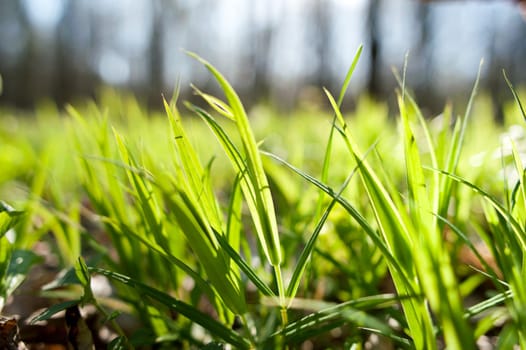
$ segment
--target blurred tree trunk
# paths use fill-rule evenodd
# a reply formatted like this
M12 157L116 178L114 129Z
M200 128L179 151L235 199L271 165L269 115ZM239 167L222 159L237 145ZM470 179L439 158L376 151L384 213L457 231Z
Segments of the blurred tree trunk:
M269 8L270 5L265 5L264 11L267 13L263 14L256 14L257 10L255 6L250 7L249 12L251 26L250 27L251 33L250 37L252 38L251 43L248 48L249 52L249 62L252 67L253 75L252 94L254 99L266 100L269 96L269 55L272 39L274 35L274 28L268 23L262 24L258 23L257 16L268 16ZM259 10L261 10L262 5L260 5Z
M1 98L11 104L19 106L27 105L32 99L25 90L26 86L29 81L29 69L32 65L30 54L30 34L29 23L23 8L23 4L17 0L2 0L0 3L0 22L3 24L0 35L0 41L2 45L0 48L0 73L3 79L3 92Z
M164 19L163 10L168 4L160 0L152 0L151 5L153 8L153 16L150 39L149 56L149 71L148 94L149 105L154 106L161 106L161 98L163 82L163 51L162 47L163 37L163 29ZM174 4L173 6L178 6Z
M379 11L379 0L369 0L368 17L367 23L369 31L370 48L371 52L370 65L370 72L366 86L367 92L372 96L379 96L382 92L380 84L380 78L379 74L380 68L379 53L380 37L378 21Z
M82 1L76 0L71 0L66 2L64 10L64 14L58 25L56 34L57 38L57 50L55 62L56 78L56 96L58 104L62 104L70 102L79 96L87 96L94 97L95 90L100 81L93 69L90 60L94 59L92 55L93 41L93 30L94 24L90 11L88 11Z
M330 41L331 37L330 32L330 17L329 4L323 0L316 0L312 7L313 19L315 25L311 35L315 38L316 48L316 52L318 59L316 70L317 76L313 83L317 86L331 87L330 76L330 69L329 71L330 63L328 57L330 46Z

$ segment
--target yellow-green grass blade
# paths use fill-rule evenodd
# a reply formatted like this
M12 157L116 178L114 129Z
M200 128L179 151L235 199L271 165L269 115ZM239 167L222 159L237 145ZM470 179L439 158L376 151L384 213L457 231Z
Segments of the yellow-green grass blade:
M243 198L239 178L238 176L233 185L227 212L226 231L226 240L228 244L237 255L241 248L241 237L243 226L242 220ZM240 272L238 266L237 267L229 261L228 265L232 273L236 275L239 280L241 280ZM227 252L227 255L233 258L232 254Z
M288 286L286 295L292 301L296 294L302 278L315 246L318 237L323 228L328 217L332 209L337 202L336 199L333 199L324 212L322 216L319 220L311 236L307 242L297 262L292 276ZM340 192L337 196L338 196L342 193Z
M11 293L21 284L31 265L36 261L34 254L31 256L32 253L13 249L13 244L6 235L9 230L13 229L22 218L25 212L16 210L6 203L0 200L0 312L2 311Z
M414 237L411 233L415 232L413 224L408 218L404 208L399 208L398 203L382 183L376 174L367 164L359 152L358 147L354 145L345 121L332 95L325 89L327 96L341 126L342 135L349 151L355 159L358 164L359 173L367 193L374 214L381 233L388 247L395 259L399 261L405 273L401 274L391 271L394 283L400 295L414 295L413 291L421 295L421 287L416 279L414 261L416 257L414 253L415 246ZM433 327L433 322L429 313L425 300L421 298L402 301L411 336L417 349L427 348L432 349L436 348L436 344Z
M274 206L268 182L263 167L258 147L251 129L246 112L237 94L232 87L222 75L210 63L193 53L188 53L193 57L204 65L214 76L224 92L241 138L246 158L248 180L252 189L256 206L255 211L251 214L253 218L259 217L254 223L262 246L269 261L273 266L279 266L281 262L281 250ZM277 285L282 284L280 280Z
M515 101L519 109L524 120L526 120L526 114L525 109L524 109L520 99L515 89L512 84L508 78L506 73L504 69L503 72L503 76L507 84L511 91Z
M457 182L466 186L478 194L482 196L485 202L492 207L493 207L497 214L501 216L506 223L506 228L510 230L513 234L505 238L514 240L521 251L526 251L526 238L523 234L521 224L514 218L512 214L505 206L500 203L497 198L484 190L480 187L462 177L455 174L449 173L443 170L433 169L431 170L437 171Z
M328 195L336 200L345 210L359 225L382 253L384 257L388 262L393 270L400 275L404 275L405 272L397 259L393 255L386 243L377 231L371 225L363 215L347 200L341 196L337 196L335 191L330 187L308 174L279 157L271 153L265 152L261 152L264 154L281 163L308 182L315 186ZM417 296L416 291L412 290L407 294L415 297Z
M344 139L349 150L357 162L360 176L361 177L372 203L374 213L381 232L385 239L388 247L401 262L404 267L408 272L412 270L413 263L410 256L405 256L410 250L412 243L408 228L408 220L404 213L398 210L390 195L376 175L366 163L363 157L359 152L357 147L349 136L348 133L347 125L330 92L325 91L341 125Z
M247 204L253 220L255 223L259 223L262 219L257 213L257 193L251 185L245 160L242 156L241 153L233 143L231 139L220 125L207 113L201 109L195 106L190 107L201 117L205 120L207 124L214 133L221 144L225 152L230 159L237 173L238 173L236 181L238 181L240 187L244 194L245 200ZM266 254L264 243L260 241L261 245ZM260 240L264 238L258 236Z
M6 203L0 200L0 237L4 237L4 236L10 229L14 228L17 223L22 219L24 212L16 210Z
M524 287L524 277L523 273L524 255L524 231L520 224L509 210L498 202L496 198L475 185L453 174L445 174L454 180L467 186L483 197L483 203L484 213L492 235L483 235L487 243L490 247L494 257L503 275L503 280L509 283L510 292L510 298L506 298L508 311L512 316L514 322L512 327L509 327L508 332L512 332L518 337L521 347L525 342L525 337L526 331L524 327L524 316L526 308L526 291ZM500 284L496 284L500 290Z
M513 292L514 297L511 312L516 324L519 335L519 339L521 346L526 345L526 289L524 282L526 275L526 254L523 246L513 247L511 245L507 248L511 250L511 254L516 257L515 261L509 261L511 259L503 259L503 261L508 260L509 269L511 273L509 281L510 287ZM516 146L512 141L512 152L515 169L518 175L518 181L516 195L521 197L515 200L516 205L512 214L520 223L526 221L526 175L521 157ZM526 230L523 225L522 230L515 232L522 237L519 237L515 240L519 242L526 237Z
M513 297L512 291L509 290L504 292L496 294L487 299L484 300L468 308L465 313L465 318L470 318L483 313L497 306L501 305L507 301L512 299Z
M495 249L492 249L495 259L498 263L507 286L511 292L512 298L506 300L507 311L511 317L512 321L512 327L510 328L519 339L521 347L524 341L525 331L524 325L526 302L525 304L526 291L524 287L524 272L523 268L524 256L524 251L517 245L517 241L514 236L513 230L508 227L506 220L500 213L488 204L484 208L485 215L494 240Z
M200 204L203 213L206 213L207 218L216 231L222 232L221 222L219 209L209 182L207 180L208 174L203 168L196 152L189 140L182 123L181 117L177 108L171 108L166 101L164 101L165 109L171 126L174 139L175 149L174 157L178 165L178 178L179 186L186 189L187 194L192 197L195 202ZM212 241L215 238L211 237Z
M349 175L341 187L338 193L334 195L332 200L325 210L314 229L313 233L307 242L298 260L287 289L287 298L294 298L297 292L301 280L316 244L317 239L325 224L334 205L338 203L338 199L346 188L357 169L356 167Z
M8 268L10 264L12 253L13 252L12 245L9 241L5 235L0 237L0 312L5 305L7 301L7 286L5 285L5 281L7 274Z
M192 249L198 257L200 263L205 270L212 286L216 289L218 295L235 314L244 314L246 311L246 304L244 296L244 292L240 289L240 284L236 275L231 272L222 251L217 249L218 244L211 227L206 221L206 218L201 217L198 210L193 202L183 192L179 192L176 196L167 196L166 201L170 208L170 214L177 222L179 227L186 237ZM213 235L214 241L210 239Z
M404 149L404 156L407 175L407 181L409 193L409 211L416 227L431 230L435 230L435 216L432 215L432 205L430 201L430 195L428 191L428 185L422 167L417 141L410 125L409 117L405 103L399 94L398 100L402 124L402 130ZM436 234L431 234L431 232L424 232L427 239L432 239L433 244L437 244Z
M140 174L145 172L141 169L133 170L137 168L137 163L124 142L123 137L114 130L115 137L122 161L129 167L125 171L132 188L132 193L137 200L138 209L145 224L146 233L154 236L156 241L163 247L167 248L167 244L162 222L162 216L156 199L150 184L144 179L146 178Z
M222 146L237 173L236 182L238 182L243 194L253 221L254 221L257 227L261 225L261 217L257 213L257 195L255 190L251 185L248 173L246 161L239 150L225 131L213 117L203 110L196 106L190 105L188 106L205 121L216 137ZM260 241L261 245L267 255L266 245ZM264 238L258 235L259 240Z
M501 282L498 277L497 272L490 264L486 261L470 238L455 225L450 221L445 218L438 217L439 221L448 227L452 232L456 234L465 245L471 250L483 267L485 272L491 279L496 286ZM491 244L490 249L492 249L496 246Z
M238 253L222 235L216 234L216 238L221 246L230 257L234 263L238 266L253 283L262 294L268 296L275 296L275 294L269 286L259 277L257 273Z
M232 109L228 105L218 98L214 96L205 93L198 89L196 86L192 85L194 92L201 97L217 112L221 115L235 122L235 118Z
M402 91L402 96L398 95L398 103L400 110L405 138L405 149L415 147L418 154L416 139L413 146L410 135L414 135L409 124L412 122L410 110L414 111L424 135L427 146L427 154L429 154L432 168L438 168L437 151L426 120L412 95L406 90L405 81L405 77L407 66L407 55L404 65L404 76L402 79L395 70L395 77ZM427 195L424 199L426 203L429 207L433 214L438 212L440 190L439 183L439 174L433 172L428 186ZM414 164L414 168L418 173L422 173L418 168L421 164ZM411 176L426 178L423 174ZM445 142L439 143L438 148L446 144ZM406 104L406 99L409 103L409 105ZM416 161L420 163L420 159ZM421 203L417 201L416 203ZM407 164L407 155L406 162Z
M78 155L77 159L78 163L80 178L90 201L98 215L110 217L119 221L129 223L130 217L126 198L127 194L119 180L121 175L120 169L114 167L114 163L108 160L116 159L117 153L112 149L109 139L109 129L106 118L97 110L87 119L71 106L66 109L73 120L70 127L74 135L73 143ZM141 254L140 249L134 242L126 239L109 225L107 231L111 238L113 246L118 254L121 266L128 273L138 273L135 263L135 258Z
M414 254L415 260L420 262L416 265L421 285L426 295L429 299L431 307L438 315L443 328L444 335L447 345L453 348L470 348L474 347L473 335L464 319L462 311L462 304L456 279L449 258L449 253L444 246L441 232L437 224L436 217L432 214L433 206L431 202L420 158L420 154L415 137L410 125L409 118L404 101L399 95L399 105L402 122L407 178L409 193L409 211L414 222L415 231L410 232L415 235L414 240L415 245ZM434 183L435 187L438 188L438 183Z
M328 179L333 145L334 135L334 129L336 118L336 113L333 117L332 125L333 125L330 131L325 150L324 157L321 174L321 178L320 178L323 183L327 183ZM341 107L342 103L351 80L353 74L361 56L363 49L363 45L360 45L357 50L357 51L349 68L341 88L337 103L338 107ZM323 201L323 197L320 193L315 217L319 216L322 206Z
M478 71L468 103L463 118L458 120L455 125L449 151L446 159L447 159L444 170L448 173L455 173L459 162L466 131L468 123L472 113L473 104L478 91L478 87L480 79L483 61L481 60ZM451 200L453 180L449 177L446 176L441 183L440 189L439 194L440 192L439 209L438 214L443 217L447 217L449 206Z
M511 207L512 215L520 222L526 222L526 175L525 170L521 156L514 141L510 140L511 144L513 165L514 165L518 180L512 195L511 201L514 205Z

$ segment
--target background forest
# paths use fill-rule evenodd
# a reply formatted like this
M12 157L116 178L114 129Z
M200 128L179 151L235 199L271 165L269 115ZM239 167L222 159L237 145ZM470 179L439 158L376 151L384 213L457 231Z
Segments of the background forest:
M312 98L308 88L324 86L335 89L341 84L341 72L346 70L357 46L363 42L364 52L350 90L355 96L365 91L379 97L391 96L396 83L391 70L392 66L401 67L406 53L409 53L408 84L415 92L422 104L438 112L446 99L463 93L462 100L474 80L480 59L485 58L480 84L498 95L506 89L500 71L505 68L513 81L524 81L526 74L522 63L526 61L526 25L515 3L505 0L483 1L444 1L420 2L413 0L308 0L249 2L241 0L212 1L140 0L93 1L89 0L5 0L0 3L0 70L5 86L0 102L26 107L46 96L62 104L78 96L92 96L101 84L132 89L148 102L160 106L160 92L171 92L178 78L185 93L190 82L207 88L211 82L195 63L186 60L181 49L196 52L221 68L248 103L267 101L289 108L297 105L298 98Z

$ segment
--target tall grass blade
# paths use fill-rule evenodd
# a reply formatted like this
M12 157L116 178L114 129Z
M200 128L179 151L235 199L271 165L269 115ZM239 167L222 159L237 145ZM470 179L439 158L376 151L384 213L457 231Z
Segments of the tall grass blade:
M319 220L311 236L307 242L297 262L287 290L287 298L294 298L296 294L302 277L314 249L318 237L324 226L333 207L338 202L337 198L339 198L349 183L356 170L355 168L352 173L349 175L339 191L331 201L330 203Z
M398 273L393 269L391 273L395 286L401 295L421 295L421 287L417 281L415 268L413 262L414 256L413 251L415 243L411 233L414 232L414 228L405 211L398 208L396 197L391 195L375 173L366 163L353 142L345 121L332 95L325 89L327 96L341 126L342 136L350 153L358 164L359 173L367 193L380 231L391 253L400 264L404 273ZM402 303L410 331L417 349L429 348L434 349L436 345L431 316L423 299L418 298L402 301Z
M165 199L172 207L171 213L178 223L182 231L186 236L192 248L198 256L200 261L219 296L235 314L242 314L246 311L246 307L238 273L230 264L229 256L222 251L214 233L219 232L223 234L223 226L221 217L215 197L208 181L207 171L201 165L196 152L190 143L183 127L180 116L176 108L171 108L165 100L165 108L168 115L174 136L179 173L176 182L172 181L173 190L166 188L162 191L167 194L175 189L176 195L166 195Z
M334 135L334 128L336 125L336 114L334 114L332 124L327 142L326 149L325 149L321 175L321 180L323 183L327 183L329 174L330 163L331 159L333 143ZM358 48L356 53L350 66L343 83L339 94L337 104L340 108L351 80L353 74L361 56L363 49L363 45L360 45ZM322 204L322 197L320 196L315 217L319 216L321 210Z
M520 99L515 89L512 84L508 78L506 73L504 69L503 72L503 76L507 84L511 91L515 101L519 109L524 120L526 120L526 114L525 109L524 109Z
M246 156L245 161L247 166L246 170L249 184L252 189L251 193L245 193L245 197L254 197L246 200L254 201L255 207L251 208L252 212L252 216L260 242L269 261L274 266L280 266L282 258L279 237L274 206L269 186L259 154L259 150L253 134L244 108L238 96L232 87L222 75L210 63L193 53L187 53L191 56L203 64L214 76L221 87L229 103L229 108L236 123L239 135L241 137L244 151ZM283 282L278 280L278 285Z
M412 233L414 237L413 241L415 245L413 252L415 260L420 261L416 266L420 282L433 310L438 314L443 330L446 343L453 348L472 348L474 344L473 336L463 316L463 309L458 287L447 249L444 246L442 234L436 218L432 213L436 206L431 203L433 199L437 200L439 198L428 193L428 185L432 186L431 191L438 189L438 182L427 184L420 158L420 154L413 131L410 125L409 117L403 97L399 96L399 107L402 120L407 178L409 193L409 210L415 229Z
M470 97L463 118L456 122L452 138L451 145L444 170L449 173L455 173L459 162L463 143L468 123L472 113L473 104L478 91L478 87L480 79L483 62L481 59L478 71ZM443 217L447 217L451 197L452 187L452 178L446 177L442 181L439 193L440 193L440 205L438 215Z

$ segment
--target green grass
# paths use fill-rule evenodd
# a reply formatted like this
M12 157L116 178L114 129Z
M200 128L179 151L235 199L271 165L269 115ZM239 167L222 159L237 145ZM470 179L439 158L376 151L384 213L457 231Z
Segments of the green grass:
M196 55L189 54L206 68L224 92L220 99L193 87L204 103L198 106L173 99L165 102L165 112L148 112L132 97L104 90L97 104L85 103L59 111L50 103L41 104L34 116L21 117L14 111L0 110L0 165L0 199L10 204L0 211L0 270L2 307L39 259L29 251L39 241L49 242L65 274L41 293L61 299L34 320L43 320L75 304L93 304L116 334L111 349L158 345L167 348L221 348L225 343L237 348L297 348L309 344L317 348L362 348L376 336L399 349L471 349L482 335L496 336L498 348L526 347L524 269L526 202L522 157L525 139L503 139L508 130L523 130L522 93L511 86L503 124L492 121L488 99L477 94L477 81L462 116L453 115L450 104L438 118L424 118L402 75L399 79L398 110L389 110L386 105L361 96L354 111L344 115L339 109L361 52L360 47L339 92L324 91L333 111L297 111L288 119L264 105L247 112L233 88L215 67ZM115 289L110 301L91 290L92 275L106 276ZM132 312L142 323L142 331L130 334L120 327L120 314ZM467 251L474 256L470 267L463 258ZM9 241L5 233L13 227L15 233ZM484 242L490 251L488 256L479 242Z

